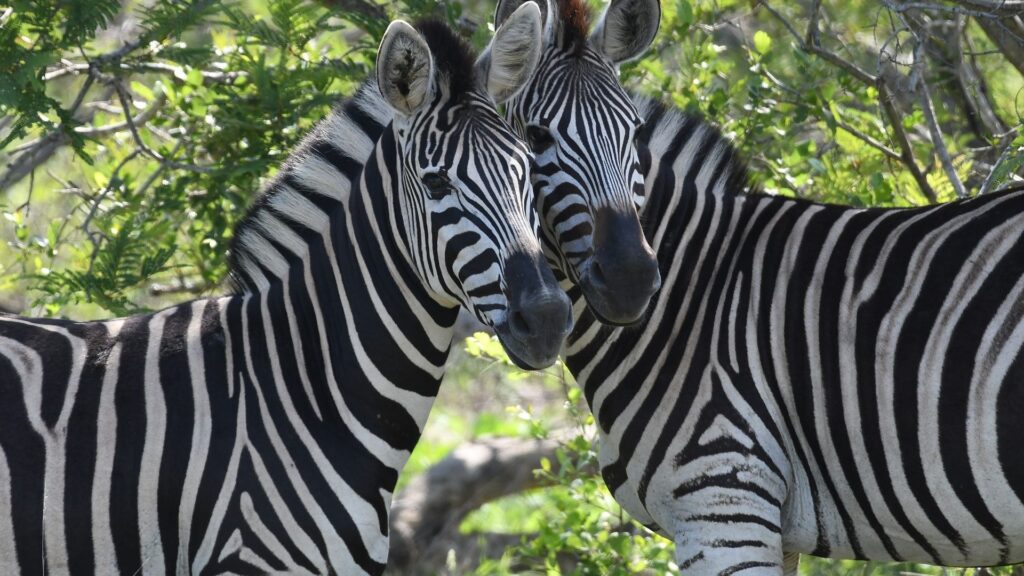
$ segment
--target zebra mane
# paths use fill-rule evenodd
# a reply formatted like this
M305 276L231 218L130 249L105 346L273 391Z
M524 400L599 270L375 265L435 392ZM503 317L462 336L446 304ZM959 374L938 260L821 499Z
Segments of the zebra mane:
M558 14L558 23L557 36L562 47L572 49L577 56L582 53L587 43L590 26L590 12L585 0L557 0Z
M265 185L245 216L235 227L228 258L230 280L237 292L260 288L261 267L276 271L287 266L275 244L302 249L307 243L297 241L296 228L322 232L329 226L327 209L331 203L346 203L354 182L360 177L364 164L371 154L379 136L392 120L394 112L381 95L373 78L362 85L351 97L344 100L296 146L275 176Z
M647 143L649 152L660 157L674 156L691 138L698 137L704 141L693 161L697 164L713 161L718 164L724 172L716 181L722 185L722 194L729 196L744 194L760 194L760 189L751 180L747 162L732 140L727 137L715 126L699 115L688 113L644 95L632 93L632 99L645 123L641 131L640 141Z
M231 281L237 291L258 289L265 284L263 268L278 274L285 274L289 266L275 244L284 246L296 256L304 256L307 246L294 230L305 228L319 233L327 229L330 202L343 203L347 201L353 182L357 181L381 133L392 121L395 112L384 100L372 75L350 98L343 101L300 142L282 165L277 175L266 184L244 218L236 225L228 258ZM436 20L424 20L415 25L431 50L439 80L446 82L448 97L457 98L475 88L475 54L471 47L444 23Z
M450 95L455 98L472 91L476 85L475 59L476 55L472 47L447 24L437 19L426 19L417 23L415 27L425 40L433 57L434 65L438 76L447 82Z

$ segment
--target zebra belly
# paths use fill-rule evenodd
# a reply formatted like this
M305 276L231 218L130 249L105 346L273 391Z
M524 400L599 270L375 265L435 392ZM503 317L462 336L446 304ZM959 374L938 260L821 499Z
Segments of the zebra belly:
M832 480L838 495L838 503L830 498L819 503L822 515L832 519L829 556L839 558L859 557L880 561L891 560L910 561L951 566L977 566L1024 562L1024 512L1011 480L1005 476L998 459L988 459L976 452L969 460L943 458L940 453L921 448L922 458L917 474L909 473L907 447L900 447L895 439L886 440L883 451L885 467L873 467L867 460L861 463L856 477L833 475ZM872 491L857 498L852 487L855 480ZM841 514L846 514L851 531L844 529ZM969 483L956 475L964 470L970 479Z
M828 414L829 428L820 423L814 438L822 452L821 462L814 461L810 471L801 467L795 478L804 485L793 490L793 498L802 496L825 530L827 546L823 555L838 558L911 561L952 566L973 566L1012 563L1024 561L1024 507L1019 496L1024 490L1012 466L1019 458L1019 450L1009 438L1020 438L1022 416L1011 401L1016 386L999 381L942 382L922 378L914 390L916 397L910 410L892 399L898 396L907 397L907 385L888 378L877 381L876 409L856 413L856 394L846 393L841 406ZM1001 406L985 407L984 390L1000 390ZM817 485L817 502L810 501L811 483ZM965 401L950 402L949 396L968 395ZM968 418L950 418L950 413L965 412ZM921 365L921 373L927 373L928 365ZM805 435L812 428L804 423Z

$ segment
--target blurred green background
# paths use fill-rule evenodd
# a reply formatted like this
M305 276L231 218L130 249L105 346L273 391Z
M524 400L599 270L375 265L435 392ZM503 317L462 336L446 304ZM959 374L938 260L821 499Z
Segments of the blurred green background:
M488 40L492 3L480 1L401 0L387 5L366 0L55 0L0 2L0 308L29 315L92 319L135 313L226 291L226 252L234 223L299 138L363 79L372 66L377 40L391 17L439 16L451 22L481 47ZM1021 17L991 0L772 0L664 0L661 32L648 56L623 68L625 85L711 119L746 153L756 182L767 192L855 205L914 206L996 190L1019 182L1024 161L1024 24ZM505 438L555 445L522 491L459 511L451 542L434 543L442 557L394 569L449 574L657 574L674 572L671 544L636 525L617 507L593 472L593 427L570 376L559 366L539 375L513 370L491 337L477 334L459 348L426 432L399 484L408 487L459 446ZM841 562L803 558L801 574L959 574L925 566ZM1024 574L1007 567L991 574Z

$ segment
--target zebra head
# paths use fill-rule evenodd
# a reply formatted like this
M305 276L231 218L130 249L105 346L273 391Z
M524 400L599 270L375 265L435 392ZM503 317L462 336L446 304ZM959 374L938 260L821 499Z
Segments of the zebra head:
M618 65L641 55L648 48L658 29L661 11L658 0L613 0L590 36L584 0L543 0L544 46L537 69L525 88L507 105L507 116L535 153L534 180L543 227L545 247L556 265L580 288L590 308L601 321L612 324L628 324L639 320L661 282L657 261L641 229L637 211L644 202L643 154L635 141L643 120L618 80ZM500 0L494 21L501 26L524 0Z
M523 368L542 368L554 362L572 325L571 304L549 268L539 242L539 224L530 180L530 151L495 110L495 106L513 96L531 75L538 59L541 28L540 12L535 2L527 2L513 12L496 33L490 47L474 62L470 49L443 24L425 22L416 29L401 21L393 22L384 35L377 58L377 84L383 98L395 111L391 129L399 153L395 199L398 234L414 270L433 297L447 306L465 305L481 322L493 327L512 359Z

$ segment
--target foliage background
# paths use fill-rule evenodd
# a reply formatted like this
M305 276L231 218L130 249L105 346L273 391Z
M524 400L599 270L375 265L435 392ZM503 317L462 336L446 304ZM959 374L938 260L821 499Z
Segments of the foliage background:
M441 16L483 45L493 5L479 0L403 0L387 5L361 0L0 0L0 305L24 314L88 319L135 313L225 290L226 250L234 223L295 142L371 69L378 36L392 17ZM987 192L1019 182L1024 159L1024 28L1019 0L663 0L663 28L649 56L623 69L627 85L714 120L746 151L759 186L768 192L857 205L911 206ZM452 553L434 571L445 573L623 574L672 572L671 545L630 522L592 474L592 427L564 370L526 376L509 367L496 343L481 335L456 359L427 432L401 482L407 483L464 441L494 436L537 437L568 430L556 461L541 466L537 475L553 487L521 494L485 505L461 521L460 539L480 544L497 534L519 534L503 552L469 562ZM803 559L802 574L941 574L936 568Z

